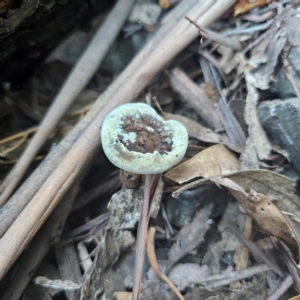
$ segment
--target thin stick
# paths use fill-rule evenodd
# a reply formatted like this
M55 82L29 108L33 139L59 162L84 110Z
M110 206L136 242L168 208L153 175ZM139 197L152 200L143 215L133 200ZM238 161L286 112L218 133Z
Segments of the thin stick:
M234 282L247 278L251 277L256 274L259 273L267 271L271 269L268 265L264 264L248 268L243 270L237 271L227 274L221 274L223 277L223 279L213 279L214 276L208 277L203 279L204 283L206 281L213 281L213 283L207 285L205 284L206 288L209 289L213 289L228 285L233 282Z
M291 275L288 275L271 293L268 297L267 300L277 300L293 285L294 281Z
M2 277L24 249L51 212L83 170L86 165L93 157L100 144L99 131L103 123L104 117L117 106L135 99L143 89L162 68L197 36L197 30L184 20L180 20L171 31L162 38L159 44L154 45L146 60L144 56L138 56L139 64L133 63L135 69L126 70L118 81L101 96L94 109L88 114L87 119L76 126L80 132L70 136L67 140L71 145L67 145L68 153L66 154L63 147L55 151L58 157L54 156L58 161L54 160L56 169L47 168L51 161L49 160L44 170L48 176L40 180L38 171L36 176L30 179L32 188L37 191L29 203L0 240L0 277ZM217 0L210 8L211 2L207 0L191 8L191 17L204 26L215 20L236 1L233 0ZM18 196L22 200L27 193L32 193L27 185ZM37 188L33 178L40 181ZM14 203L19 204L17 196ZM91 122L91 116L95 116Z
M184 300L184 298L173 283L172 282L165 274L160 271L158 263L156 257L154 244L154 240L156 228L155 227L151 227L148 231L146 248L149 261L150 264L155 273L163 280L164 280L178 297L179 299Z
M1 185L0 190L2 193L0 197L0 207L3 206L23 177L31 162L49 137L58 123L72 103L90 80L105 57L113 42L116 38L128 16L135 1L133 0L122 0L117 3L104 22L96 34L86 50L68 77L47 113L33 138L17 163Z
M222 35L202 27L196 22L192 20L188 17L186 15L185 20L186 18L189 22L197 27L199 31L199 35L200 35L207 39L217 42L217 43L226 47L234 50L239 51L242 49L241 43L235 38L226 37Z

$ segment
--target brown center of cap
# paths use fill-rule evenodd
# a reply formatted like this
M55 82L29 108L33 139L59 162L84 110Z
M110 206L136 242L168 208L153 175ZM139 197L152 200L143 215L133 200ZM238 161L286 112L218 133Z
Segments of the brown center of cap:
M152 153L157 150L161 154L165 154L168 152L172 151L172 134L164 129L163 123L148 115L147 115L137 117L135 116L128 116L123 119L122 129L126 134L135 133L136 137L134 142L130 139L123 137L125 136L119 135L118 137L120 141L129 151L133 151L143 153Z

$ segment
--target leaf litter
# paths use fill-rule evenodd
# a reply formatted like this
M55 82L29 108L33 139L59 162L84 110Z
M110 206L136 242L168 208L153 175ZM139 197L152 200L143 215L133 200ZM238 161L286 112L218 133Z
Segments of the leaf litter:
M177 120L185 126L189 135L189 149L193 149L192 154L164 174L155 190L149 213L149 228L147 244L147 256L144 260L139 299L279 299L278 291L288 299L299 293L300 282L297 262L299 258L300 216L297 163L291 154L298 147L291 142L289 148L282 142L274 142L271 130L258 112L262 102L269 107L270 115L288 112L272 109L272 105L298 96L298 62L292 54L299 48L299 20L297 4L291 4L287 1L244 1L230 2L230 17L226 16L218 0L216 6L223 19L212 18L212 24L204 26L188 12L197 2L190 0L185 4L140 1L134 8L119 38L124 49L112 46L109 56L60 122L57 129L34 159L39 160L46 156L55 146L84 117L100 93L106 90L113 79L118 77L120 72L143 46L164 23L162 10L170 6L178 7L177 15L167 11L173 21L187 17L185 26L199 31L201 42L197 39L174 58L169 60L164 73L151 74L145 92L137 92L126 101L135 100L160 105L159 110L166 120ZM112 166L100 149L82 175L77 199L65 224L63 234L52 244L47 246L38 260L42 263L52 261L60 276L52 277L44 270L23 272L27 282L11 299L28 299L32 285L54 299L133 299L136 239L144 195L143 179L140 188L130 189L121 185ZM22 88L5 85L0 104L11 106L16 113L1 121L4 128L12 128L0 131L0 163L2 180L7 174L7 167L19 160L20 154L29 143L41 120L70 70L103 19L102 13L91 21L89 33L77 28L64 43L54 51L30 80L24 80ZM224 204L212 193L196 192L213 184L222 195ZM189 224L171 221L177 216L190 212ZM0 212L3 217L16 218L5 205ZM13 293L11 287L3 287L4 300ZM163 210L168 201L174 201L172 209ZM284 134L289 137L289 127L283 125ZM172 35L171 30L163 32L165 38ZM57 258L52 257L51 249L55 251ZM35 162L28 173L38 166ZM16 261L20 268L24 262ZM70 47L75 47L69 56ZM143 63L149 59L144 55ZM221 210L215 214L216 206ZM236 106L231 103L242 102Z

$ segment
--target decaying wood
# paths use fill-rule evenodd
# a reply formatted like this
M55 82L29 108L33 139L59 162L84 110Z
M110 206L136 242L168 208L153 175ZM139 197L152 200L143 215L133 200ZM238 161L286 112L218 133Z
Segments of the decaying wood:
M99 130L106 115L118 105L134 100L154 76L176 55L198 36L198 30L188 22L183 19L169 32L164 33L164 35L158 34L159 38L154 41L162 40L159 43L146 47L148 56L142 56L142 62L140 65L135 62L129 65L129 66L115 83L99 98L99 100L85 120L79 123L76 130L68 137L68 141L72 140L82 132L83 132L73 145L61 162L56 161L57 157L52 157L54 165L53 169L56 168L53 172L46 170L51 174L42 185L36 183L38 190L30 202L6 232L3 236L0 242L0 277L2 278L12 264L14 262L61 199L67 192L87 164L93 156L100 143L99 134ZM223 14L223 12L233 4L234 0L204 1L200 2L188 12L188 16L194 20L202 26L206 26ZM137 61L140 61L141 57L145 52L141 51L142 54L138 55ZM62 147L58 146L60 149L58 156L62 155L61 151ZM28 189L28 182L26 186L25 190ZM46 180L44 177L40 182ZM51 163L49 158L47 163ZM64 151L66 154L66 147Z

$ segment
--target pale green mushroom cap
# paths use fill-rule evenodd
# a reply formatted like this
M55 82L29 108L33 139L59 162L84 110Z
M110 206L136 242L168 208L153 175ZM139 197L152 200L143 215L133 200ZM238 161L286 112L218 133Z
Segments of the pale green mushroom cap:
M157 114L155 110L146 104L140 103L129 103L120 106L107 115L104 121L101 132L101 138L103 150L110 161L120 169L137 174L157 174L166 171L181 161L186 152L188 141L188 134L186 128L180 123L174 120L165 121ZM161 140L159 148L152 153L145 153L129 150L129 145L137 144L137 139L140 139L140 131L159 136ZM129 131L127 126L139 126L139 132ZM141 120L146 117L152 121L149 123L141 125ZM167 147L168 151L163 151ZM161 146L163 144L166 146Z

